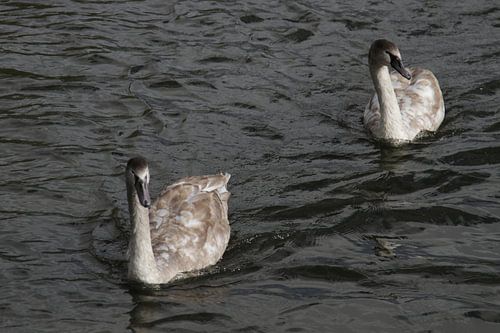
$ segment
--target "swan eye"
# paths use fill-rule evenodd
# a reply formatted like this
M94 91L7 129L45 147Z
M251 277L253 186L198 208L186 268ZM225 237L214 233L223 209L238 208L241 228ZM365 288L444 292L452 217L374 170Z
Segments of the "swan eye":
M398 61L402 60L397 56L388 51L385 51L389 56L391 59L392 60L400 60Z
M130 170L132 174L134 177L135 182L136 184L140 182L140 178L138 176L135 172L134 170Z
M385 52L389 55L391 61L391 65L394 64L400 64L398 65L402 66L402 62L400 57L393 54L388 51Z
M147 184L149 181L149 175L147 172L144 176L144 179L139 176L136 172L135 170L131 169L130 171L134 178L136 184Z

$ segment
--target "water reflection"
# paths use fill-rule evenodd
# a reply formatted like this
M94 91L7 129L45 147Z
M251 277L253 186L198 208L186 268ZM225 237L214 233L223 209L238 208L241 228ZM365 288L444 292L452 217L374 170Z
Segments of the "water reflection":
M176 327L185 329L192 325L201 327L205 324L217 324L217 322L232 319L223 313L216 313L210 312L210 305L213 303L218 304L223 304L228 295L228 289L224 286L212 285L207 285L207 281L201 282L197 282L195 277L190 279L176 282L168 286L160 286L152 289L138 286L130 291L135 306L130 313L130 326L134 332L140 332L148 328L154 328L159 329L166 328L174 330ZM193 308L197 308L199 312L193 311Z

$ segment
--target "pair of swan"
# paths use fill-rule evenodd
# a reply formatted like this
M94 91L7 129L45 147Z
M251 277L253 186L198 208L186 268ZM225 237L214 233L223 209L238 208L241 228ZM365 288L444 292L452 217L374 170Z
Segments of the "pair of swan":
M230 174L188 177L178 181L163 190L155 201L151 202L149 191L150 176L147 161L140 156L129 160L126 169L126 181L129 210L132 227L129 248L129 258L128 277L132 280L148 284L160 284L170 282L177 274L201 269L214 264L221 258L228 244L230 233L228 218L228 199L230 195L226 188ZM413 140L421 131L436 131L444 117L444 105L441 91L437 80L430 71L418 68L408 69L403 66L398 48L392 43L386 40L376 40L370 48L369 57L370 73L375 86L376 93L367 105L364 115L365 126L376 138L386 140L396 144ZM393 67L401 76L389 73L389 66Z

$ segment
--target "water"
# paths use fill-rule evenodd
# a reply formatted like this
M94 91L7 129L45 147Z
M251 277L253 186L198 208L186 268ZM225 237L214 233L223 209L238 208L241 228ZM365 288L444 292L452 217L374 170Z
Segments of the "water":
M497 332L500 328L500 158L499 67L500 7L497 1L370 1L151 1L25 1L3 1L0 5L0 152L0 331L5 332L335 332ZM230 171L232 237L224 260L201 275L152 291L128 284L123 256L128 228L123 172L127 159L137 153L150 159L153 195L165 184L185 175ZM439 133L397 150L384 147L369 139L361 123L362 111L373 90L368 76L367 53L371 41L384 36L400 45L405 64L430 67L440 80L448 112Z

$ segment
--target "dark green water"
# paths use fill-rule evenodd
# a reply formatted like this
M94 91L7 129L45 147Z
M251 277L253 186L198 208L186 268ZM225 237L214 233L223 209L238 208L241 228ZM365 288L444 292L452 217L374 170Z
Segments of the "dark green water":
M496 1L159 1L38 1L1 1L0 6L0 332L490 332L500 332L500 4ZM127 158L139 154L150 159L153 195L165 184L186 175L230 171L232 239L223 260L200 276L166 286L160 290L144 290L128 284L123 256L128 226L123 172ZM367 136L360 118L373 90L366 65L369 43L383 36L398 43L406 65L428 67L439 77L448 114L438 133L400 149L383 148Z

